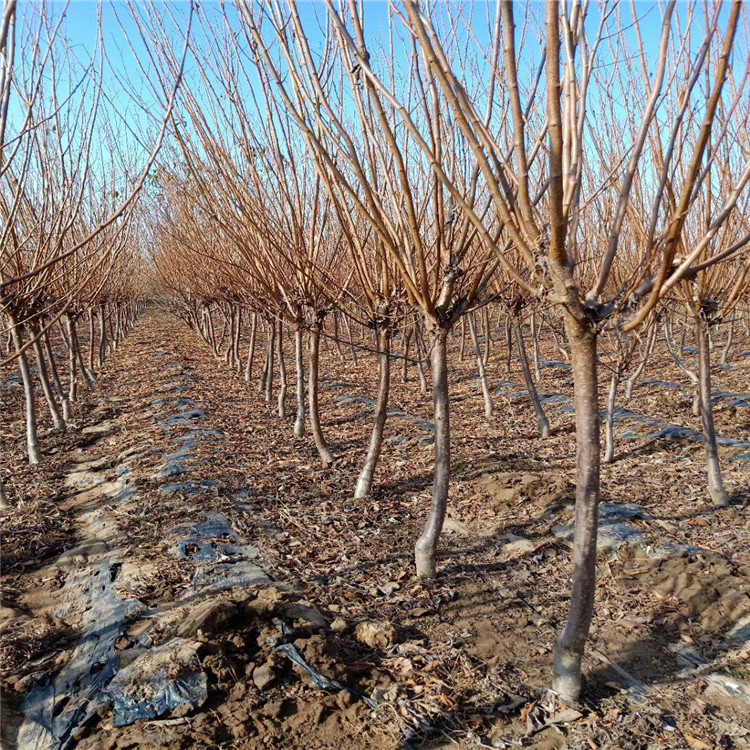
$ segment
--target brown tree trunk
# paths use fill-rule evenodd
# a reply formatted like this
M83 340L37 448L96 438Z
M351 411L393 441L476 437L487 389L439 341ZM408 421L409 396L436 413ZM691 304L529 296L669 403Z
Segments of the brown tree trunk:
M333 464L333 457L324 437L320 423L318 395L319 363L320 339L321 322L316 320L311 327L309 341L308 395L310 419L310 424L315 444L322 462L326 466Z
M724 366L727 362L728 357L733 343L734 321L731 321L729 324L726 341L721 354L720 363Z
M95 376L94 373L88 370L83 360L83 357L77 332L76 322L73 317L71 326L72 334L72 342L73 350L78 361L78 365L83 379L86 386L89 387L93 384Z
M303 350L303 333L301 325L298 323L295 329L295 359L296 381L296 396L297 410L294 428L294 432L295 436L300 437L304 435L305 431L305 396L304 373Z
M596 583L596 564L599 496L600 492L600 427L597 373L597 347L596 332L572 320L567 320L573 370L576 424L577 475L571 604L565 627L555 642L553 689L567 701L578 701L581 689L581 664L593 614Z
M66 344L68 348L69 358L69 387L68 398L71 403L75 402L77 397L77 359L73 343L73 324L71 314L65 314L65 323L67 330Z
M611 377L608 395L606 416L605 423L605 452L603 462L606 464L612 463L614 459L614 414L617 390L619 378L617 372L613 372Z
M284 419L286 416L286 404L287 382L286 367L284 359L283 342L283 323L281 318L278 323L278 344L277 348L278 354L280 389L278 397L278 413L280 418Z
M34 388L27 356L24 351L17 356L24 390L25 402L27 447L28 461L33 465L40 463L40 454L38 445L36 411ZM12 313L6 311L10 324L11 333L16 352L20 352L24 344L20 326Z
M240 339L242 319L242 308L236 305L235 310L236 319L235 324L235 329L233 341L233 363L235 370L240 374L242 367L240 349Z
M44 333L44 342L45 348L50 365L50 369L55 390L58 398L62 406L63 415L63 419L67 422L71 420L72 416L69 399L62 386L55 360L49 336L49 330Z
M656 324L652 324L647 338L646 345L638 365L632 375L627 379L625 389L625 404L629 403L632 397L632 389L644 370L649 357L653 350L655 344L658 328Z
M266 330L265 351L263 364L259 378L258 385L258 389L259 393L263 394L266 388L266 384L268 376L269 358L270 324L266 321Z
M266 403L270 404L272 400L274 369L274 358L276 346L276 322L272 318L269 322L269 328L268 351L267 358L268 362L265 385L265 399Z
M32 347L34 351L37 362L37 367L39 378L44 396L48 406L55 430L66 431L66 425L56 401L45 360L41 340L38 334L38 328L34 323L31 327L30 333L33 339Z
M390 333L387 326L381 326L378 330L378 348L379 380L372 432L367 455L362 469L359 475L354 494L355 499L363 499L371 495L374 474L382 448L384 428L386 423L390 378Z
M421 331L416 321L414 324L414 331L415 347L417 359L417 366L420 383L420 392L426 395L428 386L424 371L424 349Z
M713 414L713 404L711 386L709 336L708 326L703 316L699 312L695 317L695 327L698 346L700 411L701 415L708 476L708 492L715 505L727 507L730 503L730 499L724 487L718 454Z
M532 348L534 371L534 377L537 383L541 381L541 374L539 350L539 331L537 330L536 319L536 314L532 314L530 324L532 344Z
M434 332L434 340L432 350L432 372L435 434L435 460L432 499L429 515L423 532L415 546L415 561L418 576L423 579L434 578L436 574L436 557L438 541L443 525L447 507L450 472L450 416L447 361L447 339L448 331L443 328L437 328Z
M95 344L96 337L95 320L95 315L94 308L90 307L88 312L89 322L89 339L88 362L88 369L93 375L95 368L95 353L96 349Z
M344 357L341 345L339 331L339 315L337 311L334 311L332 316L333 318L333 336L338 355L340 360L343 361Z
M413 332L412 326L410 326L404 330L403 349L403 356L402 367L401 382L404 383L408 382L408 362L410 342Z
M0 510L8 509L10 506L7 495L5 491L3 481L0 473Z
M485 306L482 312L485 334L485 346L483 358L484 369L488 368L492 345L492 339L489 314L488 306Z
M245 381L250 381L252 377L252 368L256 344L257 318L257 313L253 311L252 316L251 330L247 361L244 374Z
M542 438L547 438L550 434L550 429L549 422L544 411L531 375L528 359L526 353L522 329L519 318L514 318L513 325L518 349L519 359L522 369L527 390L538 419L538 429Z
M99 326L100 332L98 358L98 365L100 369L104 362L106 356L108 339L107 339L106 316L106 309L104 304L102 304L100 309Z
M491 395L487 380L485 362L479 343L476 330L476 326L473 313L469 314L469 327L477 362L478 374L483 394L484 406L484 413L487 418L491 417L493 413L493 404Z
M348 320L348 319L345 315L343 319L348 333L348 337L350 345L350 349L353 363L356 367L357 363L357 359L356 348L353 340L353 336L352 327Z
M505 371L507 375L511 372L512 359L513 341L512 327L510 315L507 315L505 321L505 334L506 348Z

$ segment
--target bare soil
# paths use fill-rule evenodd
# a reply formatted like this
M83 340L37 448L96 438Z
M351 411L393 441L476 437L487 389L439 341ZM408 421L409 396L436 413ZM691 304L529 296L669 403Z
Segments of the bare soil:
M421 394L414 366L404 384L394 363L390 419L373 499L352 501L352 488L365 452L373 407L357 397L375 398L375 357L362 353L356 366L330 342L323 353L321 411L336 463L322 469L310 438L293 438L293 367L290 359L289 418L281 421L253 383L232 372L179 320L161 312L144 316L76 406L76 423L63 435L48 434L40 400L42 466L25 465L21 391L3 371L0 467L14 508L3 514L2 627L3 747L18 747L24 699L63 670L86 632L87 611L69 597L71 579L110 559L117 568L114 587L121 600L134 606L114 642L120 668L178 637L197 653L208 690L202 703L119 727L111 705L103 705L72 736L69 748L396 748L402 747L663 748L750 748L750 526L746 505L750 492L750 463L741 444L720 447L726 485L736 504L721 510L709 505L701 444L691 437L627 437L654 431L626 419L617 426L617 461L603 469L603 505L640 508L625 520L629 536L601 549L596 616L585 663L586 685L581 705L567 713L548 694L553 643L567 612L575 457L574 417L563 397L546 403L553 437L540 441L517 362L507 375L498 331L488 371L497 414L486 421L472 357L459 361L457 335L451 362L453 465L450 508L436 581L422 585L413 574L411 552L429 505L432 452L429 428L431 398ZM637 387L628 409L679 427L701 429L690 411L689 387L667 353L657 352L642 377L659 383ZM200 544L177 549L209 513L226 518L232 533L209 542L253 547L252 562L269 580L221 589L214 586L227 560L200 563ZM714 392L749 396L750 342L738 340L728 369L714 367ZM717 435L750 442L750 408L722 396L715 407ZM543 368L539 393L571 396L571 372L555 363ZM278 646L292 645L310 667L347 689L323 689ZM543 340L541 353L547 362L561 358L552 341Z

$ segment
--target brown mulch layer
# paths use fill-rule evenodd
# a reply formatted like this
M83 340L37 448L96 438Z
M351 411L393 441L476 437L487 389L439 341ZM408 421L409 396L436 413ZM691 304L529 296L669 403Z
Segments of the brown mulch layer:
M603 467L603 503L639 503L653 519L632 522L655 545L692 545L697 548L660 561L630 549L600 556L597 609L586 664L586 685L579 717L555 724L543 693L550 680L552 648L568 609L570 548L552 529L569 523L575 466L573 415L550 405L551 439L539 441L529 401L496 395L494 417L485 420L472 357L459 361L457 338L451 362L453 465L449 521L441 545L440 576L426 585L414 578L410 555L429 506L432 452L428 433L396 415L389 418L375 497L363 502L350 499L369 434L371 406L337 398L343 395L375 397L374 357L362 353L356 366L330 343L323 352L321 410L336 463L323 469L310 439L291 436L293 369L290 361L289 418L280 420L251 383L231 371L181 322L165 314L148 315L115 353L78 410L80 427L110 419L118 431L98 445L76 428L61 436L42 434L43 466L25 467L20 389L3 389L2 474L15 509L2 517L4 606L17 610L2 634L3 683L17 703L30 685L29 676L60 667L75 636L66 623L24 609L30 590L47 589L52 600L61 583L50 564L58 553L77 545L75 514L60 507L68 492L63 484L72 450L113 460L127 453L136 495L112 508L135 565L152 572L134 594L151 606L176 601L188 589L194 570L171 557L169 529L203 520L206 511L223 512L239 535L261 549L264 561L285 587L281 600L310 602L335 629L302 625L294 645L322 673L379 702L375 709L349 692L326 694L272 653L281 610L258 611L253 592L234 591L214 598L230 614L197 635L210 685L209 702L191 714L114 729L106 712L78 738L80 747L386 748L427 742L476 747L660 748L749 747L739 708L715 693L700 673L679 681L675 641L692 647L718 670L746 679L748 654L728 651L723 634L748 611L750 580L750 525L745 508L711 509L705 493L702 446L690 440L619 440L616 463ZM681 384L682 389L638 387L628 408L682 426L700 429L690 410L689 388L667 353L657 352L643 376ZM223 433L190 449L189 474L165 481L157 472L185 427L163 428L181 397L193 399L206 416L197 425ZM421 393L413 366L404 384L394 368L391 405L414 417L430 419L431 398ZM716 409L717 434L750 441L749 411L719 403ZM721 448L727 490L740 502L748 497L748 474L729 448ZM714 391L748 393L748 359L736 360L737 370L715 370ZM499 331L488 370L493 388L510 379L522 390L518 364L506 375ZM572 393L570 372L547 366L538 387L541 393ZM203 494L163 493L163 482L211 481ZM356 634L362 621L386 624L384 637L367 646ZM614 663L647 688L647 698L638 703ZM252 675L264 665L273 671L274 681L260 690ZM182 395L163 389L173 376L188 387ZM153 635L158 644L175 635L168 623ZM541 341L543 357L560 359L551 341ZM748 342L736 341L737 353L750 349Z

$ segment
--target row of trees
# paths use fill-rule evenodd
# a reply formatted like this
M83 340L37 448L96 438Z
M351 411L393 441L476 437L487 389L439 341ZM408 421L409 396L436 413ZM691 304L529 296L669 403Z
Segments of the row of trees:
M120 108L128 91L112 86L118 71L112 71L104 46L103 6L99 7L90 53L81 57L80 45L73 45L64 30L68 5L40 4L19 7L16 0L4 0L0 33L0 319L6 339L4 364L17 360L24 389L28 461L35 465L41 458L37 431L36 380L41 390L56 430L65 430L81 383L89 386L108 351L116 346L132 324L143 294L141 251L143 216L138 214L138 199L146 183L169 125L187 44L176 76L153 90L155 107L163 100L161 118L147 124L136 146L124 136L128 122ZM64 386L57 362L60 346L67 352L67 382ZM80 323L88 324L88 352L85 357L79 342ZM0 478L0 502L7 503ZM36 379L28 355L33 351Z
M90 169L100 89L95 76L79 106L41 98L18 138L2 143L10 177L0 191L8 227L2 239L2 302L17 356L58 320L86 314L92 327L101 296L127 307L153 284L228 365L250 378L261 339L266 349L260 385L269 401L278 372L280 414L286 415L285 337L293 338L296 379L296 436L309 428L323 464L336 460L326 442L318 404L320 336L362 344L358 331L369 330L378 362L378 394L368 452L354 492L359 499L371 495L387 412L393 355L399 344L405 369L412 360L427 388L422 362L428 361L434 408L435 456L432 504L414 555L420 577L435 577L437 547L448 503L450 471L449 335L458 325L471 339L488 418L493 408L486 368L495 314L506 320L508 350L514 339L543 437L550 427L534 386L538 328L545 325L570 359L574 380L578 463L571 610L556 645L554 689L569 700L580 692L582 655L593 612L600 460L599 364L611 368L605 460L613 457L612 416L621 381L630 395L665 320L670 343L675 309L687 309L700 353L696 405L703 422L711 498L726 505L713 428L708 332L717 322L730 320L747 297L750 276L748 208L750 169L747 21L740 3L650 7L644 19L638 6L569 2L519 6L502 0L490 8L408 2L369 6L350 0L308 6L268 0L263 3L191 7L184 19L178 6L134 8L140 38L154 66L150 95L167 103L144 169L123 188L122 173ZM145 246L151 249L147 283L130 270ZM531 363L526 351L522 323L533 321ZM11 45L3 43L4 71L13 69ZM150 171L152 183L136 214L135 204ZM188 49L191 72L182 76Z

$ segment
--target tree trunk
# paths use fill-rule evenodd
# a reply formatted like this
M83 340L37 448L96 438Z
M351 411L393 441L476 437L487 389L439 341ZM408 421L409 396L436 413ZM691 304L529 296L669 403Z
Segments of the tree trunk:
M483 358L483 362L485 370L488 368L489 361L492 345L492 340L488 307L485 305L482 314L485 332L485 346Z
M403 351L401 382L406 384L408 381L408 362L410 341L413 333L413 329L410 325L404 332Z
M103 304L100 309L99 318L99 331L98 364L100 370L106 357L107 343L106 311Z
M550 434L550 429L549 422L541 403L535 386L532 378L526 353L522 329L519 318L515 318L513 322L519 357L527 390L538 419L538 429L542 438L547 438Z
M344 357L341 345L339 331L339 316L337 311L334 311L332 316L333 318L333 336L335 344L340 361L344 362Z
M70 402L67 395L63 389L58 370L56 365L48 331L44 333L44 341L45 347L49 361L53 382L57 396L62 406L63 418L66 422L70 421L72 417Z
M729 325L725 344L722 350L720 361L721 365L726 365L728 356L732 346L733 342L733 336L734 320Z
M460 346L459 351L459 362L464 362L465 342L465 330L466 326L464 317L462 317L461 320Z
M707 465L709 494L715 505L727 507L730 503L730 499L724 487L718 454L713 414L713 404L711 388L710 357L708 326L702 315L699 313L695 315L695 325L698 342L700 408Z
M279 370L280 389L278 397L278 413L280 418L284 419L286 416L286 403L287 383L286 368L284 359L283 342L283 323L281 318L278 323L278 344L277 348L278 352Z
M244 375L245 381L250 381L252 377L252 368L254 357L256 342L257 318L257 313L253 311L252 316L251 332L247 360Z
M38 329L36 325L32 325L30 333L33 339L32 345L37 362L37 366L39 378L44 396L48 406L53 423L55 429L64 432L66 429L66 425L56 401L45 360L41 340L38 334Z
M483 394L484 404L484 413L487 418L491 417L493 413L493 404L491 395L487 380L486 373L485 363L478 339L477 335L475 322L473 312L469 317L469 327L477 361L478 373Z
M593 614L596 582L596 568L598 509L600 488L600 427L597 374L597 347L596 332L570 319L567 323L573 369L576 425L577 476L571 604L566 626L555 642L553 689L567 701L578 701L581 689L581 664Z
M325 467L333 463L333 457L324 437L320 423L319 414L318 391L320 334L320 322L316 321L312 326L310 331L309 346L308 391L308 396L311 428L315 444L322 462Z
M73 344L73 325L72 318L69 314L65 314L65 323L68 330L66 339L69 355L69 387L68 398L71 403L75 402L77 397L77 359L75 350Z
M36 412L34 388L27 356L24 352L17 356L24 389L26 417L26 427L28 462L33 465L40 463L40 454L38 446ZM12 313L6 311L10 324L13 341L16 352L22 351L23 343L20 327Z
M0 473L0 510L8 509L10 506L7 495L5 491L3 481Z
M343 319L348 333L348 337L350 345L350 349L353 363L356 367L357 363L356 347L354 346L352 327L345 315Z
M435 434L435 459L432 500L428 519L423 532L415 546L415 561L418 576L423 579L436 577L436 556L438 541L446 514L450 473L450 419L447 360L447 330L439 328L434 331L434 341L432 349L432 372Z
M507 375L511 372L513 344L512 327L510 315L507 315L505 321L506 358L505 361L505 371Z
M649 332L646 343L645 350L638 365L632 375L626 380L625 395L625 403L628 404L632 397L632 391L635 384L645 368L647 361L653 350L655 344L658 327L653 323Z
M83 360L83 356L79 339L77 333L77 329L75 319L72 319L72 341L73 349L77 358L80 371L86 387L93 385L95 378L95 372L88 370Z
M266 327L265 356L259 379L258 388L259 393L263 394L266 388L266 384L268 376L269 360L269 350L270 330L269 323Z
M88 362L88 367L90 372L93 373L95 369L95 344L96 336L94 307L90 307L88 312L89 320L89 339Z
M379 380L373 427L368 451L364 465L359 475L354 494L355 499L362 499L367 497L371 494L374 474L382 448L383 436L386 421L389 392L390 374L390 332L387 326L381 326L378 331L378 346Z
M530 323L532 343L532 348L534 371L534 377L537 383L541 380L540 358L539 353L539 339L536 321L536 315L532 314Z
M298 324L295 330L295 359L296 381L296 392L297 412L294 427L294 432L295 436L300 437L304 435L305 431L305 394L304 375L302 327Z
M424 372L424 349L421 332L416 322L414 324L414 331L415 347L417 358L417 367L420 384L420 391L422 394L426 394L428 385Z
M606 418L605 423L605 453L603 462L607 464L612 463L614 459L614 415L616 396L619 378L617 372L613 372L610 381L610 385L608 394Z
M242 317L242 308L236 305L235 309L236 319L235 326L235 330L233 342L233 363L235 370L240 374L242 367L240 349L240 340Z
M274 358L276 346L276 321L272 319L269 322L268 359L268 364L265 385L265 399L266 403L270 404L272 399L274 368Z

